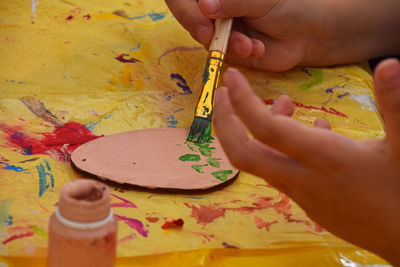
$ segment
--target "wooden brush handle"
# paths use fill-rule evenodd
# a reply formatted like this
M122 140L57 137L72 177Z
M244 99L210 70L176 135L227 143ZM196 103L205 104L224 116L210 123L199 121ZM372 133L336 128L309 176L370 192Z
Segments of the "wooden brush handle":
M231 31L233 19L231 18L227 18L229 19L219 19L215 20L215 31L209 49L209 51L219 51L225 54L227 49L228 44Z

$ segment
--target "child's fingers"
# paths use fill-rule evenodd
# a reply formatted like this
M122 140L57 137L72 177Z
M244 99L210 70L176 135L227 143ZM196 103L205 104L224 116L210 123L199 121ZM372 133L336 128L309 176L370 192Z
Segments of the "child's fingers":
M317 118L315 121L314 126L320 128L322 128L330 130L331 129L331 125L330 125L329 121L325 120L327 119L321 118Z
M400 157L400 62L396 59L388 59L379 64L376 69L374 77L375 93L383 118L384 122L387 140L391 153L393 153L393 157L398 158Z
M274 104L272 108L271 109L272 113L278 115L292 116L292 115L294 112L294 106L289 96L285 95L281 95Z
M193 0L166 0L166 3L171 11L184 28L188 30L192 37L207 47L210 42L211 41L214 29L213 23L200 12L197 1Z
M224 74L224 81L228 88L230 101L234 109L236 114L254 136L257 139L269 146L276 149L301 162L308 163L315 165L326 164L326 160L336 160L339 158L338 151L348 150L347 146L350 142L346 142L338 135L321 129L309 127L285 116L275 115L266 107L262 100L255 95L252 90L245 77L236 70L230 69Z
M227 88L219 88L217 92L215 107L215 117L214 122L218 137L226 153L232 164L241 170L246 171L259 176L265 177L270 183L280 185L285 184L294 179L299 179L305 171L304 167L301 164L285 155L270 148L256 140L249 138L243 124L240 120L234 113L228 97Z

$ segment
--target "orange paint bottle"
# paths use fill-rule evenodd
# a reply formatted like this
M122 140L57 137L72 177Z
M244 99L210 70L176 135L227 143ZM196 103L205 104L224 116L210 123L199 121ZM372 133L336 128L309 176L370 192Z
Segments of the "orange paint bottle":
M104 184L93 180L85 179L80 179L68 183L62 188L60 198L56 212L51 215L49 223L48 264L49 267L110 267L114 266L116 252L117 236L117 221L114 217L110 205L110 191Z

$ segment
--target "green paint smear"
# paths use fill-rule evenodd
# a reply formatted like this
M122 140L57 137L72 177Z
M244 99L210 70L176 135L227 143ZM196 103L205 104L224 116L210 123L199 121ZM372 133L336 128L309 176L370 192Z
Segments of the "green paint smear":
M231 170L222 170L220 171L216 171L211 173L214 177L222 181L226 181L228 180L228 176L234 172Z
M180 157L179 156L179 160L184 161L200 161L200 156L195 154L186 154L184 155Z
M12 201L10 198L7 198L2 201L0 205L0 229L5 225L4 222L8 219L10 215L9 211Z
M220 167L220 162L221 158L208 158L207 161L208 164L213 167L218 168Z
M209 81L210 74L208 70L210 64L210 60L208 57L206 64L203 76L203 84L207 83L208 79Z
M190 141L186 141L185 143L190 150L194 152L197 152L197 148L194 143Z
M37 235L43 237L48 237L48 233L44 230L43 229L36 226L30 226L29 228Z
M209 165L207 164L203 164L205 165L192 165L191 167L196 171L199 173L204 173L203 168Z
M311 88L313 86L321 84L323 81L323 70L318 68L313 70L313 73L315 77L315 80L313 82L307 83L304 84L299 87L301 91L302 90L307 90Z

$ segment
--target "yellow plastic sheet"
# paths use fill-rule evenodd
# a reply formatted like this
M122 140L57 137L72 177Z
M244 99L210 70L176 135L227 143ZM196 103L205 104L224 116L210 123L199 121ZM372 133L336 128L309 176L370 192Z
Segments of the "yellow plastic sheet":
M18 0L0 2L0 153L0 266L45 266L48 216L54 211L62 185L71 180L85 177L73 170L68 161L69 152L86 138L145 128L172 127L189 127L202 80L202 74L207 52L185 32L160 0L133 1L67 0ZM234 183L218 191L195 195L167 194L133 190L110 182L114 212L119 216L118 253L117 266L266 266L353 266L354 262L365 264L386 264L383 260L370 253L353 246L335 237L310 220L300 208L287 197L273 189L262 179L242 172ZM299 68L283 73L267 73L242 69L257 93L269 104L281 94L290 94L296 105L295 118L309 125L318 117L324 117L331 122L335 131L357 139L368 139L383 136L382 125L373 100L371 76L367 68L356 65L333 68ZM184 228L163 230L161 227L166 220L184 219ZM65 136L65 128L78 127L81 134L79 138Z

